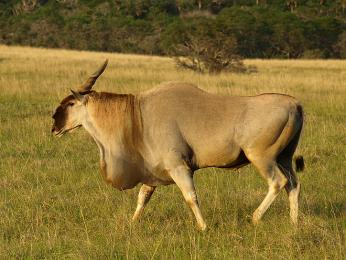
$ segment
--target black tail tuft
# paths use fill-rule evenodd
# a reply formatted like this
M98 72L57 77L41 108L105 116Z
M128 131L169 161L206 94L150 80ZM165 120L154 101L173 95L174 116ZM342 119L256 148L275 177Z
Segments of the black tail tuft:
M296 171L299 172L304 170L305 166L304 160L303 156L300 155L295 158Z

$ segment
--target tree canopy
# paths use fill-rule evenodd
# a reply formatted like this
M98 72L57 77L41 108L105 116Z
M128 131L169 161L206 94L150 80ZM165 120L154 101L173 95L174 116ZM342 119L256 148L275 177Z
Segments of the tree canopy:
M176 46L183 44L190 35L197 34L206 41L212 40L221 35L226 40L228 36L236 41L236 54L249 58L346 58L345 34L346 22L346 0L160 0L0 0L0 43L76 49L163 55L171 55Z

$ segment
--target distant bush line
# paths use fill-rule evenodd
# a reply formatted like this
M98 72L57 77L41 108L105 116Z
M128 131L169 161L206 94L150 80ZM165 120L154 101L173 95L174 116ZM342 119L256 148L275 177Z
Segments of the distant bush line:
M0 44L37 46L61 48L128 53L180 56L177 46L183 46L192 34L206 42L211 41L219 41L218 46L223 44L222 40L226 38L223 48L227 48L227 37L236 42L231 46L233 54L248 58L346 58L346 0L186 0L24 0L0 0ZM218 40L217 36L221 34L223 38Z

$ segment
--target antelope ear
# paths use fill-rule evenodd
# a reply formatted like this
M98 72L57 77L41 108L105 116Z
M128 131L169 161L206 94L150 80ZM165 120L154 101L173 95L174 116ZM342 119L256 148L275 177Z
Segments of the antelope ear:
M83 104L85 104L86 99L85 96L80 93L75 91L71 89L70 89L74 97Z

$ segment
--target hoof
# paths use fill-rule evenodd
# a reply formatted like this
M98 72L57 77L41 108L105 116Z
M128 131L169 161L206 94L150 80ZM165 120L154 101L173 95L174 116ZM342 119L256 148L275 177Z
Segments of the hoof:
M203 224L199 224L198 227L199 230L201 231L205 231L207 227L207 226L204 222Z
M253 225L257 226L260 222L260 220L256 219L253 218L252 221Z
M139 216L140 215L136 214L132 216L134 217L131 218L131 222L137 222L139 220Z
M260 222L260 216L259 218L258 213L257 215L255 211L252 217L252 222L254 225L258 225Z
M291 221L292 225L296 226L297 228L298 224L298 219L296 218L291 218Z

